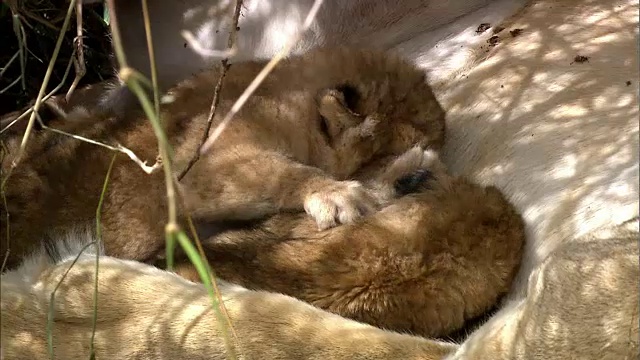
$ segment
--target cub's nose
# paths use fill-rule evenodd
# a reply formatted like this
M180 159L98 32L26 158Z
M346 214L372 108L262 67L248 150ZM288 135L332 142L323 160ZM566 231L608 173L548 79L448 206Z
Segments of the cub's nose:
M396 192L399 196L402 196L417 192L422 188L428 188L428 182L433 179L433 175L431 171L424 169L419 169L398 179L394 183L394 188Z

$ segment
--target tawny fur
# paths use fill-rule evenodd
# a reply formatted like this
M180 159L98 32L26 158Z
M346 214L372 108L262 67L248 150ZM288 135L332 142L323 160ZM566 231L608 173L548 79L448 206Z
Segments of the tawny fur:
M321 229L352 221L375 208L375 199L357 182L344 180L361 165L382 156L402 153L414 145L441 147L444 139L444 113L427 84L423 73L396 56L368 50L333 48L317 50L301 57L288 58L269 76L238 114L215 144L211 152L198 161L182 180L181 188L188 210L196 220L253 219L281 211L305 209L316 221ZM105 149L52 133L46 132L30 139L26 154L6 184L7 210L11 216L9 266L13 265L35 246L46 230L62 230L80 223L92 223L105 175L113 153ZM104 242L107 254L122 258L144 260L155 254L164 244L164 226L167 220L164 178L161 171L146 176L126 155L118 154L103 207ZM174 153L174 170L181 171L196 151L206 123L214 86L220 73L217 68L182 82L163 96L162 119ZM149 121L140 115L117 119L90 114L68 120L62 127L65 131L113 144L117 142L133 150L139 157L152 163L157 155L157 142ZM332 89L347 93L350 110L367 130L362 133L368 139L348 157L336 157L334 148L350 144L329 142L327 132L333 125L327 125L321 114L326 106L322 101L323 94ZM217 125L230 106L263 66L263 61L232 65L226 77L217 114L213 126ZM11 165L11 154L3 160L3 171ZM8 245L3 240L0 249L5 254Z
M99 260L97 329L94 342L95 358L102 359L228 360L223 336L211 307L212 301L204 287L186 280L174 274L137 262L102 256ZM455 345L387 331L340 317L285 295L245 289L222 282L220 289L238 339L235 349L239 359L308 360L378 360L412 359L437 360L456 349ZM19 269L3 273L0 278L0 355L5 360L49 360L46 334L50 295L58 285L53 306L54 321L51 330L55 359L89 358L93 318L93 300L96 257L88 253L83 254L66 275L80 248L91 239L90 234L77 232L69 237L70 247L53 244L60 248L61 261L52 263L43 250L33 255Z
M502 0L480 11L461 17L440 31L451 35L449 41L433 48L432 34L419 30L430 23L394 19L393 23L404 27L405 42L394 47L429 69L430 73L444 73L439 60L444 58L458 76L446 77L436 92L448 111L448 140L444 158L451 170L484 184L494 183L513 202L525 218L528 236L522 265L517 280L501 310L463 343L452 359L634 359L638 357L638 245L638 69L637 56L638 2L626 0L567 0L557 1L535 0L505 23L500 18L516 10L518 1ZM301 302L287 302L280 313L265 314L265 321L253 324L258 327L250 345L280 352L284 358L294 358L303 350L308 358L357 358L358 354L376 359L390 358L388 350L396 345L402 350L414 349L420 355L401 353L391 358L440 358L447 348L434 341L418 346L389 337L375 347L366 335L356 340L346 328L353 322L337 317L314 317L302 322L283 338L272 338L272 334L282 334L282 318L306 315ZM486 40L493 35L491 30L479 35L475 31L481 23L491 23L493 30L503 26L498 45L487 48ZM262 293L246 303L247 309L269 308L272 293ZM110 314L117 313L125 320L130 308L113 303ZM132 295L126 285L112 290L124 299ZM131 334L140 331L138 318L125 325ZM572 63L577 54L591 57L588 63ZM162 293L153 287L144 298L155 298ZM523 29L519 36L512 37L509 31ZM320 319L331 319L328 327ZM27 326L17 317L18 326ZM89 307L90 300L78 304ZM311 335L303 330L314 327ZM328 343L337 345L327 349Z
M396 160L377 175L385 183L379 187L392 186L402 176L415 175L418 170L428 171L428 178L418 185L415 193L391 201L379 212L354 223L318 232L313 220L302 214L279 214L248 229L230 230L206 239L203 244L208 259L217 275L223 279L250 288L286 294L337 314L386 329L424 336L444 336L462 327L467 320L481 314L496 304L497 299L507 292L520 262L524 240L524 225L522 219L497 188L477 186L464 179L449 177L433 151L414 148ZM181 257L176 268L177 273L194 281L200 278L187 258Z

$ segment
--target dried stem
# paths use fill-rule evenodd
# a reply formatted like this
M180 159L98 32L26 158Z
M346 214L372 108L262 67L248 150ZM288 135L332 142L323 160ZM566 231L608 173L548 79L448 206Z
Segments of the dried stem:
M175 191L172 179L171 156L170 156L168 140L163 130L157 114L155 112L147 96L145 91L132 70L128 67L125 54L123 48L119 29L118 18L115 9L114 0L106 0L110 15L110 25L112 34L114 49L120 68L119 73L120 77L134 93L137 97L144 111L152 125L155 134L158 140L165 177L166 189L168 205L168 216L169 220L166 227L166 231L173 229L178 229L177 222L177 212L175 198Z
M152 125L155 134L157 138L164 171L168 209L168 221L165 227L165 231L167 255L167 261L170 268L173 264L173 251L176 240L183 248L196 267L206 288L210 292L221 331L225 340L227 354L230 358L237 359L233 343L229 338L227 325L223 320L223 315L220 310L223 306L222 301L218 302L214 288L210 266L200 257L184 232L180 229L177 219L176 196L176 184L173 177L169 144L159 119L159 113L155 112L153 107L147 96L147 94L141 84L140 77L134 70L128 67L119 31L118 19L113 0L106 0L110 16L110 23L114 48L120 68L119 73L120 77L137 97L144 111ZM145 22L149 23L148 14L145 9ZM150 30L150 26L146 24L145 29ZM153 89L157 93L157 86ZM227 323L231 320L226 317ZM145 1L142 7L146 7ZM154 54L149 54L151 58Z
M1 80L4 74L12 63L17 59L20 54L20 50L19 50L14 53L14 54L0 71L0 78Z
M145 161L141 160L133 151L125 147L120 144L113 146L106 144L87 138L47 126L40 118L39 115L36 115L40 125L45 130L49 131L73 138L80 141L103 147L109 150L122 153L126 155L139 166L145 173L150 174L156 171L161 166L161 162L157 161L154 165L148 166Z
M154 109L158 117L160 112L159 107L160 103L159 98L157 71L155 59L155 55L152 38L152 34L150 22L150 18L148 8L147 0L142 0L142 5L143 15L146 37L147 47L150 60L151 79L152 83L154 99Z
M313 5L304 21L302 29L277 53L274 56L265 66L234 104L229 112L225 116L219 125L216 127L211 135L200 149L200 155L204 154L210 149L213 144L226 128L237 112L241 109L244 104L266 77L284 57L288 55L292 48L297 43L313 22L321 5L324 0L315 0Z
M69 6L52 55L40 89L36 98L35 103L24 134L16 157L12 162L11 166L3 182L2 187L3 188L14 169L20 161L25 151L27 141L34 125L36 116L40 108L45 92L53 71L64 37L67 28L68 28L72 13L76 3L76 0L70 0Z
M76 56L73 57L73 60L75 72L75 77L65 96L66 101L69 102L71 96L75 90L79 83L86 73L86 69L84 57L83 25L82 0L79 0L76 5L76 30L77 34L74 40L75 52Z
M200 158L200 153L199 149L203 146L209 135L219 102L219 98L224 79L230 66L227 57L221 61L222 70L221 71L220 77L215 87L212 102L208 116L206 129L203 133L199 146L187 165L178 176L178 181L180 181ZM237 35L239 18L242 5L242 0L237 0L235 8L227 45L229 51L234 48Z

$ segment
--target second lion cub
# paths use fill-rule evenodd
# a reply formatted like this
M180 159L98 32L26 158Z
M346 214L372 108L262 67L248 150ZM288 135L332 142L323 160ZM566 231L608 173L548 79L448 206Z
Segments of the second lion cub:
M204 250L217 276L248 288L286 294L331 312L385 329L429 337L448 335L462 327L466 321L484 313L508 290L520 264L525 239L523 218L498 189L474 184L463 178L448 175L436 152L415 147L386 165L387 158L359 173L357 178L370 179L367 185L377 190L385 204L379 212L353 223L318 232L312 220L302 214L277 214L248 228L223 231L203 241ZM194 281L200 279L185 255L180 253L175 272Z
M425 80L424 73L409 63L393 55L367 50L338 48L317 50L287 59L273 71L240 111L209 152L198 161L180 182L187 209L196 220L214 221L255 219L282 211L307 211L320 229L351 222L376 209L375 195L356 181L346 180L360 166L383 156L398 155L415 145L441 148L444 138L444 113ZM49 233L95 223L95 211L113 152L50 132L32 134L25 154L5 186L6 203L0 209L10 214L9 243L1 241L0 248L3 254L10 248L7 265L13 266ZM102 209L102 235L107 255L136 260L148 260L164 246L164 226L167 221L166 196L162 171L146 175L124 155L118 154ZM214 87L220 74L218 67L182 82L163 95L160 116L173 151L175 173L183 169L197 149L206 124ZM60 122L65 131L111 144L119 143L134 151L141 159L153 162L157 155L157 141L148 119L131 112L124 119L90 112L78 118ZM260 61L232 65L225 79L214 128L265 63ZM15 151L3 160L2 169L7 170ZM336 100L348 110L335 113Z

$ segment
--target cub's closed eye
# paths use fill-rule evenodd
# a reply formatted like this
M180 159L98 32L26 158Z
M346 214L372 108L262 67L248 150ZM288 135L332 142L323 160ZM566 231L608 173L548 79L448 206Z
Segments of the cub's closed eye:
M340 91L344 96L345 102L348 109L354 112L357 112L357 106L360 100L360 94L356 87L352 85L348 84L343 84L336 87L336 90Z

